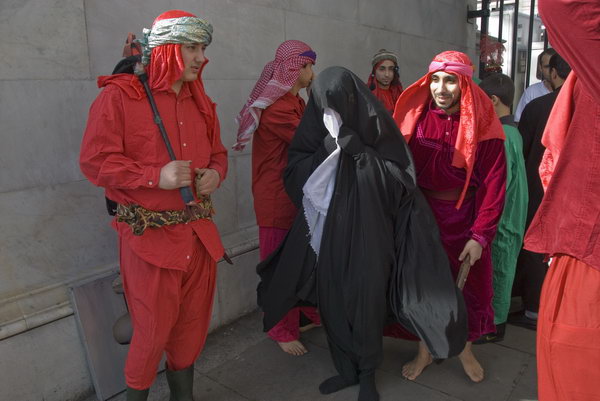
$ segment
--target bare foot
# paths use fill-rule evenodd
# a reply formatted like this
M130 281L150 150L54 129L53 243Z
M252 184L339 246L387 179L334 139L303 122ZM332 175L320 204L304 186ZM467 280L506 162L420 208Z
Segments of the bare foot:
M462 364L464 370L467 375L473 382L477 383L481 382L484 378L484 370L480 364L475 357L472 351L471 342L467 342L465 348L458 357Z
M405 364L402 368L402 375L407 379L412 381L416 379L423 371L423 370L433 362L433 358L422 341L419 344L419 348L418 353L415 358L411 361Z
M283 351L289 354L296 356L300 356L306 354L308 351L300 341L296 340L288 342L277 342Z
M319 324L311 323L304 326L301 326L299 329L300 332L306 332L312 329L317 327L321 327L321 325Z

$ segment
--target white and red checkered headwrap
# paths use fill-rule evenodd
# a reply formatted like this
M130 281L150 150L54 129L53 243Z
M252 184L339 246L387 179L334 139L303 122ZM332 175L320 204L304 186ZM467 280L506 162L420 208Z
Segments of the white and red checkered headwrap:
M239 125L237 136L237 141L233 147L234 150L242 150L245 146L258 126L262 110L268 107L291 89L299 78L301 68L308 63L314 64L316 60L316 53L306 43L296 40L289 40L282 43L278 48L274 59L265 66L260 77L236 120Z

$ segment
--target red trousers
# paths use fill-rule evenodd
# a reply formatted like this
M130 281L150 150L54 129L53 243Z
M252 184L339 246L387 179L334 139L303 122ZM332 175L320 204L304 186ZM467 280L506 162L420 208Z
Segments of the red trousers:
M300 311L315 324L321 325L319 313L315 307L297 307L290 310L282 320L268 332L270 338L278 342L290 342L299 339L299 333ZM288 230L272 227L259 227L259 248L261 261L267 258L281 243L287 234Z
M540 401L600 401L600 390L598 386L600 382L600 271L570 256L559 255L554 260L546 276L542 290L537 329L538 396Z
M120 266L126 298L133 325L133 335L126 361L125 372L126 383L131 388L141 390L149 388L154 380L163 352L166 352L168 367L172 370L182 370L192 365L200 353L206 340L210 321L214 295L216 275L216 264L196 236L196 243L187 271L160 268L143 260L133 253L123 240L120 244Z

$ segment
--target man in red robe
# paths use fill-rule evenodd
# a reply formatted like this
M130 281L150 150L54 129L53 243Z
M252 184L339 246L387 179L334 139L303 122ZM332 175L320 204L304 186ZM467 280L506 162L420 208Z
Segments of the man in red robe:
M504 204L506 175L506 163L504 149L504 134L489 97L472 80L473 66L466 53L447 51L436 56L431 63L427 74L404 91L395 106L394 117L413 154L418 184L426 196L438 223L442 241L448 255L455 278L462 262L468 256L472 267L463 291L468 313L469 333L467 345L459 357L465 371L472 381L479 382L484 379L484 371L472 352L472 341L487 333L495 330L492 304L492 278L491 245ZM403 367L403 375L413 381L432 361L432 357L422 341L416 358Z
M112 224L119 236L120 266L126 298L133 324L133 334L125 368L128 400L146 400L164 351L167 358L167 378L173 399L192 399L193 365L205 343L211 315L216 275L216 261L223 256L224 250L216 226L211 220L212 208L209 196L225 177L227 169L227 153L220 140L219 124L214 104L205 93L200 74L208 61L203 53L212 40L212 25L188 12L173 10L157 16L151 29L145 30L143 63L146 67L148 82L177 160L171 160L154 119L149 100L138 77L131 74L118 74L99 78L98 83L103 89L91 107L80 155L81 170L92 183L105 188L107 197L117 202L117 215ZM194 201L184 205L179 189L193 184Z
M372 63L372 71L366 84L373 93L383 104L386 109L393 114L395 104L403 89L400 81L398 59L396 54L385 49L381 49L373 56Z
M316 53L305 43L295 40L289 40L282 43L278 48L274 59L265 66L260 77L238 117L239 126L237 142L233 148L241 151L252 137L252 188L256 218L259 229L260 260L264 260L280 245L293 223L297 210L284 189L283 172L288 162L288 148L302 117L305 107L305 102L299 95L300 89L309 87L313 77L312 67L316 61ZM300 332L320 324L320 319L315 307L309 306L294 307L275 327L268 331L269 337L276 341L285 352L297 356L305 354L307 350L299 340ZM308 322L300 328L300 318Z
M561 88L545 128L542 142L546 148L540 167L540 175L545 194L525 238L525 247L530 251L547 254L553 258L542 289L537 328L538 390L539 401L591 401L600 399L598 384L600 380L600 297L600 176L600 69L600 3L596 0L569 1L565 0L540 0L539 6L540 14L548 30L551 43L573 70Z

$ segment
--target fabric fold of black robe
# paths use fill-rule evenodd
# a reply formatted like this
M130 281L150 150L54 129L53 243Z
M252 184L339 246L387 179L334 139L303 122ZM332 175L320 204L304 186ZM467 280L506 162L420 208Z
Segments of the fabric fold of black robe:
M289 149L288 165L284 175L286 190L300 211L289 233L279 248L256 268L261 280L258 289L258 302L264 313L264 328L269 331L292 307L304 302L316 304L319 308L336 369L349 382L357 380L359 374L368 374L378 367L382 358L382 339L383 329L390 316L425 341L434 358L445 358L456 355L463 350L467 336L467 319L464 301L452 278L448 260L440 240L435 220L425 199L417 187L413 163L408 147L390 115L359 78L343 67L330 67L321 73L315 81L305 113ZM318 258L310 246L309 231L302 208L303 186L312 173L335 147L335 143L322 122L325 108L335 109L343 121L338 140L342 149L337 170L335 188L326 217Z

